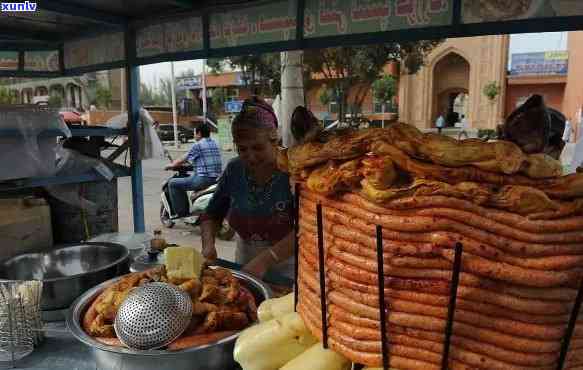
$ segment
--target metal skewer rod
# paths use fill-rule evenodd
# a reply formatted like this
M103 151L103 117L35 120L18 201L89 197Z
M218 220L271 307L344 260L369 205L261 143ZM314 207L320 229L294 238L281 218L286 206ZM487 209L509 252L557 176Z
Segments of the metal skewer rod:
M564 366L575 327L579 313L583 300L583 279L581 279L578 292L576 298L575 303L573 307L565 334L562 340L560 354L557 366L557 370L562 370Z
M325 256L324 243L323 226L322 205L318 203L317 208L317 226L318 238L319 260L320 293L321 313L322 328L323 348L328 348L327 316L326 298L325 267Z
M459 277L461 270L461 266L463 249L463 245L458 242L455 246L455 253L450 290L450 295L448 305L447 320L445 330L445 334L443 352L441 370L447 370L448 366L450 349L450 345L453 328L453 324L457 299L457 293L459 282Z
M376 227L377 262L378 293L379 303L379 313L381 329L381 335L383 370L389 370L389 361L388 344L386 320L384 285L384 270L383 247L383 241L382 226L378 225Z
M299 216L300 194L300 184L295 182L294 203L294 311L297 311L298 298L299 290L298 280L299 266Z

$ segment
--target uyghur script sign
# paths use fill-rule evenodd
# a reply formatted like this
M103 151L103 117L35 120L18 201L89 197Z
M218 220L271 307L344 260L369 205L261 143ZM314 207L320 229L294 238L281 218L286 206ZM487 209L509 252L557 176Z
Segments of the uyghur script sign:
M28 71L45 71L54 72L59 70L59 53L56 49L55 51L29 51L25 52L24 57L24 69Z
M123 61L125 56L125 50L124 33L118 32L95 37L90 39L84 39L71 42L66 42L64 46L64 63L66 69Z
M511 60L511 75L555 74L566 75L568 71L568 52L564 51L552 51L548 52L528 53L513 54Z
M192 17L180 21L170 22L150 26L142 29L137 32L137 57L144 57L168 53L201 50L203 49L203 38L202 19L199 17Z
M424 27L448 25L452 23L452 8L453 0L306 0L306 7L304 23L304 31L305 37L317 37L359 33L379 32L419 27Z
M583 1L579 0L510 0L503 1L498 0L464 0L462 11L464 23L473 23L516 20L520 19L539 18L562 16L574 16L583 15Z
M210 42L212 48L234 47L243 45L285 41L296 39L297 9L297 4L296 0L291 0L284 2L278 2L261 6L214 14L211 15L210 26Z
M19 62L18 61L19 57L18 56L18 52L6 51L0 51L0 70L17 70Z

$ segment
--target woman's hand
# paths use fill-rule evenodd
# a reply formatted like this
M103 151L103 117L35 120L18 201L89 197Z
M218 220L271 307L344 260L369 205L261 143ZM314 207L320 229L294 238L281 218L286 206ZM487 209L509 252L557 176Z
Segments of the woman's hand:
M217 249L216 251L214 232L216 223L212 219L208 219L201 222L201 235L202 253L205 258L208 262L214 262L217 258Z

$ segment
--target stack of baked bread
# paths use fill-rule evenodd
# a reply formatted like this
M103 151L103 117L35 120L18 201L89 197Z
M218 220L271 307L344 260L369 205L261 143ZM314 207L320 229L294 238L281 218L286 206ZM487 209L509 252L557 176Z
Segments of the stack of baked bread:
M503 141L485 142L473 139L460 141L436 134L424 134L407 124L395 124L389 128L341 132L280 152L279 165L301 184L299 219L299 312L313 335L322 338L316 209L322 204L325 259L327 322L330 347L354 362L378 367L382 364L375 230L377 224L383 226L383 240L385 308L391 369L440 369L455 244L463 243L463 256L450 352L450 369L554 369L582 275L583 261L583 174L563 176L560 163L544 154L525 154L515 143ZM583 368L583 326L576 325L567 360L567 368Z

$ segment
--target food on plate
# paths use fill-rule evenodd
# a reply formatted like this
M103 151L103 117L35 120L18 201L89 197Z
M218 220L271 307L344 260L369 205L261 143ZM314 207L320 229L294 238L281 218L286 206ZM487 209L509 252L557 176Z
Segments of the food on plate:
M280 370L303 370L307 369L314 370L351 370L351 362L344 357L333 351L332 350L323 348L322 343L317 343L293 359L280 368Z
M290 313L294 311L294 294L292 293L285 296L277 298L270 299L265 301L260 304L257 310L257 314L259 322L265 322L270 320L276 317L280 317L285 314Z
M291 360L298 356L315 344L317 341L308 330L301 317L295 311L251 327L241 333L236 342L234 350L234 358L241 366L245 370L268 370L279 369Z
M178 247L166 248L164 251L166 271L169 279L178 281L182 279L186 280L189 279L199 279L201 274L204 262L204 257L195 249L191 247L182 247Z
M545 138L544 121L535 121L531 112L507 127L507 140L488 142L473 140L460 141L434 134L425 134L406 124L395 124L388 128L333 133L287 150L287 166L293 180L299 183L299 236L298 311L305 325L315 338L322 339L317 206L322 206L328 344L330 349L353 362L376 368L382 365L379 309L386 313L388 349L391 369L440 369L456 243L462 243L463 254L449 359L450 369L556 369L562 341L583 273L583 173L563 176L560 163L554 158L561 148ZM579 351L583 338L583 326L576 325L565 369L582 368L583 356ZM383 230L383 285L385 302L379 302L376 228L378 224ZM521 131L533 136L531 141L513 139ZM529 131L524 128L537 124L542 128Z
M231 335L245 328L257 320L257 309L254 296L229 270L218 268L202 268L202 257L193 248L171 247L166 250L166 265L142 272L125 275L101 292L91 304L82 319L82 326L86 333L102 343L115 346L122 346L116 336L113 325L118 309L131 290L136 287L153 282L164 282L176 285L190 295L193 305L193 315L189 326L179 338L168 346L167 350L177 350L210 343Z

